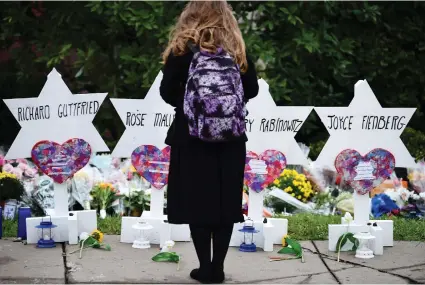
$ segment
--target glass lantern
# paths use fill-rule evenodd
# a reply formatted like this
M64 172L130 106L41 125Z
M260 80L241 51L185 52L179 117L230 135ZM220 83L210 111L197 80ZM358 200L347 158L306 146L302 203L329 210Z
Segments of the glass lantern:
M150 248L150 242L146 236L144 232L153 229L153 226L147 223L142 221L137 221L139 222L135 224L131 227L135 230L139 232L139 233L138 237L134 240L132 247L134 248L141 249L146 249Z
M54 234L54 233L53 229L57 227L57 225L54 225L51 220L51 217L49 217L49 221L45 221L43 217L42 220L39 225L35 226L38 230L39 240L37 243L37 247L40 248L51 248L56 247L55 241L53 240Z
M255 229L253 220L249 218L245 221L243 228L239 230L239 231L243 233L243 241L238 249L243 252L255 252L256 250L256 246L254 240L254 234L259 232L259 231Z

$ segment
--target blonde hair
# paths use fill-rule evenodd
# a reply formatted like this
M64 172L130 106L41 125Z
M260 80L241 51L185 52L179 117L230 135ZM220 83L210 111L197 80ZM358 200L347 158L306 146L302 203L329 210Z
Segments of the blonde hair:
M163 61L166 62L171 52L175 55L179 56L188 52L187 42L191 41L203 50L214 54L220 46L229 53L240 67L241 71L245 72L248 66L246 57L245 44L236 19L233 14L231 6L223 1L192 1L187 4L170 35L170 40L166 49L163 54Z

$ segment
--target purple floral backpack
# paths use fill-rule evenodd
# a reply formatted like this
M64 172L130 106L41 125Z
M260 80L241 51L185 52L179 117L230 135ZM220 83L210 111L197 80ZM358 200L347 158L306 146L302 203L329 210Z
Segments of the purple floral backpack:
M221 142L231 140L234 138L239 137L245 133L245 122L246 110L239 66L234 61L232 57L220 47L215 54L211 54L201 51L190 44L190 47L195 54L190 65L183 107L184 111L189 123L189 132L190 136L199 138L204 141L213 142Z

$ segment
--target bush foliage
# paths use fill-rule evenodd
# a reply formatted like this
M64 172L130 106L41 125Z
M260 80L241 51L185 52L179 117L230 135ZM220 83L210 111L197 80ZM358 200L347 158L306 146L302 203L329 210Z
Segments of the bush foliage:
M424 134L425 72L424 2L305 2L232 1L231 3L240 22L249 54L258 63L259 75L269 82L272 94L278 105L347 106L352 98L354 84L361 79L367 79L383 107L414 107L418 108L403 137L411 152L417 157L423 157ZM180 1L172 2L108 2L0 2L0 54L2 98L33 97L38 95L51 69L55 66L73 92L108 92L109 97L134 98L143 98L161 67L161 54L165 47L170 28L186 3ZM109 146L113 147L123 132L123 125L108 99L102 106L94 122ZM313 112L297 136L298 140L316 148L329 136L317 116ZM0 103L0 128L3 134L0 139L0 144L10 145L18 131L19 126L3 103Z

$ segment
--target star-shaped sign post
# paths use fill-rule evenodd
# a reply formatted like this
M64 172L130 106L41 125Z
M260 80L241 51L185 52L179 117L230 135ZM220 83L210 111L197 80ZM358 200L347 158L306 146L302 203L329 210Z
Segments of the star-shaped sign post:
M110 99L126 128L124 132L112 153L113 157L125 158L130 157L135 149L142 145L153 145L160 149L166 148L165 141L166 135L169 128L174 119L175 113L174 108L163 101L160 95L160 85L163 75L160 71L144 99ZM156 190L152 192L151 207L152 218L162 218L165 187L160 190ZM148 215L148 211L144 211L144 215Z
M109 149L96 129L92 122L101 105L107 94L107 93L78 94L73 95L66 85L61 76L54 68L49 74L45 84L37 98L29 98L9 99L3 100L11 111L15 118L22 127L5 157L7 159L26 158L31 157L31 152L35 144L43 140L51 141L61 144L68 140L73 138L82 139L88 142L93 152L109 151ZM57 216L68 216L68 196L66 183L60 184L54 182L55 192L54 198L55 202L55 210L54 214Z
M315 166L320 167L327 167L334 169L335 161L336 157L343 151L347 149L352 149L357 151L364 156L369 152L376 148L381 148L391 152L395 159L396 166L401 167L412 167L416 165L414 159L410 154L400 138L401 134L416 110L415 108L382 108L372 90L366 80L360 80L355 85L355 93L353 99L348 107L315 107L315 109L330 135L330 137L315 162ZM354 212L355 222L360 225L364 225L369 221L370 203L369 195L360 195L354 192Z
M259 94L253 99L248 102L247 107L249 113L246 119L246 126L248 139L247 146L247 150L253 151L259 154L264 151L270 149L281 151L286 157L288 165L308 165L307 158L300 148L294 137L301 127L313 108L308 106L277 106L269 91L269 85L262 79L259 80Z
M5 157L5 159L27 158L31 156L31 150L36 143L42 140L49 140L54 141L60 144L71 138L78 138L87 141L90 145L93 152L109 151L109 149L96 129L92 122L95 116L107 94L107 93L78 94L73 95L66 85L61 76L54 68L49 74L45 84L37 98L27 98L5 99L4 102L10 110L15 118L22 127Z
M414 167L415 163L414 159L410 154L400 138L400 136L417 108L382 108L366 80L360 80L355 85L355 94L353 99L348 107L315 107L315 109L330 135L330 137L315 162L315 166L328 167L333 168L336 157L342 151L346 149L354 149L364 155L375 148L382 148L387 150L394 155L397 167Z
M162 72L160 72L146 95L145 99L110 99L113 104L126 128L126 129L113 151L112 154L113 157L125 158L130 157L133 151L141 145L153 145L159 148L165 147L165 140L167 132L174 118L174 108L163 101L159 93L159 89L162 78Z
M269 91L269 85L262 79L258 80L259 88L259 92L257 96L248 102L247 107L249 113L246 119L246 132L248 137L247 150L255 152L259 155L267 150L275 150L280 151L286 156L286 164L295 165L308 165L307 157L300 148L294 137L314 107L296 106L277 106ZM255 221L262 220L263 215L264 191L257 193L251 189L249 191L250 202L249 200L248 216Z

